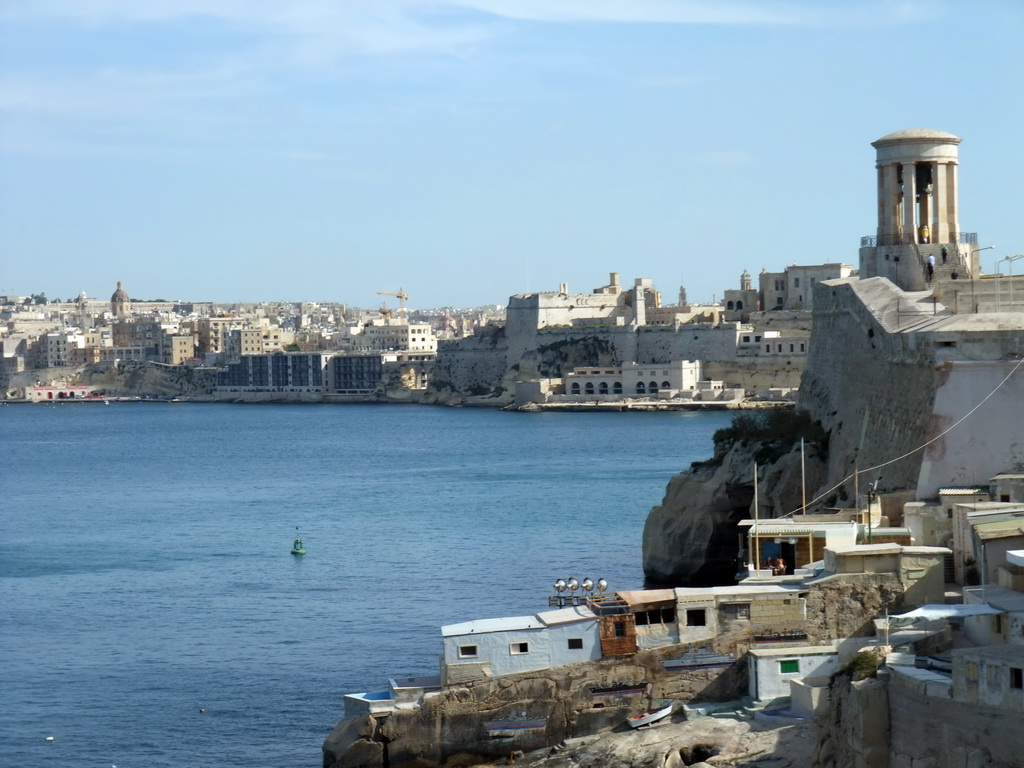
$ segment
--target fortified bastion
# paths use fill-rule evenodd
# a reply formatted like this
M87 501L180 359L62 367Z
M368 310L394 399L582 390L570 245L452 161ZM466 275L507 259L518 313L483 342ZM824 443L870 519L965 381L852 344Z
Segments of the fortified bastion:
M797 405L820 423L827 437L807 459L807 500L848 507L874 481L881 491L906 491L921 499L936 498L939 483L973 485L1002 472L1024 469L1024 440L1020 430L1024 409L1024 278L981 275L977 234L961 232L958 219L958 137L941 131L918 129L892 133L873 143L877 153L878 224L876 234L862 238L859 279L824 281L815 290L811 341ZM664 502L651 510L644 531L644 570L650 582L686 586L710 558L726 561L736 556L736 522L753 514L752 449L739 447L670 480ZM801 507L799 444L760 471L768 502L761 507L762 516L784 515ZM1007 298L1015 294L1023 299L1016 306Z

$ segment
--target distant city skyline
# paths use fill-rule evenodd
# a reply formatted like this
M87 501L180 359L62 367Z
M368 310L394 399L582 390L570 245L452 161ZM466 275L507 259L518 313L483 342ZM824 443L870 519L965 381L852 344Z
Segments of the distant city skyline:
M695 304L739 286L740 273L827 262L856 264L860 237L876 233L874 140L893 131L926 126L960 135L960 226L980 235L986 273L1004 256L1024 251L1019 219L1024 158L1018 148L1024 63L1018 52L1024 6L1011 0L977 2L853 0L844 3L653 0L393 0L349 4L335 0L10 0L0 7L0 294L105 297L122 281L132 297L220 302L315 301L377 307L402 287L412 308L504 304L511 294L553 290L590 291L618 272L624 285L651 277L667 303L674 303L681 283Z

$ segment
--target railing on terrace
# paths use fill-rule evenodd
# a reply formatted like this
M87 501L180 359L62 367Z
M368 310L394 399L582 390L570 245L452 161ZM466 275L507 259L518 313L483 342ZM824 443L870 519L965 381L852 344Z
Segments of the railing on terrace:
M861 238L861 243L860 247L870 247L911 244L915 242L914 237L910 234L885 234L887 235L869 236L865 236ZM977 245L978 241L977 233L970 232L952 233L949 242L970 245Z

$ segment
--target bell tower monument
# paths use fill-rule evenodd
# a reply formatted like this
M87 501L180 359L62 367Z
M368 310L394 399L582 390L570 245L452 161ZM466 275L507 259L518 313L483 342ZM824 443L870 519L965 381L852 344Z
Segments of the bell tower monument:
M860 254L860 273L862 277L884 276L906 291L928 290L930 281L944 271L958 270L965 277L977 274L977 234L960 232L958 202L958 149L961 139L949 133L930 129L910 129L889 134L871 143L876 150L877 188L877 235L862 238Z

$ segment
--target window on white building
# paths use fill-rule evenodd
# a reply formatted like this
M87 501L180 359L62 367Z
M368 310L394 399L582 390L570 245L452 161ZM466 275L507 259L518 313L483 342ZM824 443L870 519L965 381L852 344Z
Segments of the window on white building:
M478 647L475 645L467 645L458 647L458 654L459 658L475 658L478 654Z
M510 651L511 655L521 655L529 653L529 646L528 642L517 642L510 644Z
M567 644L568 650L583 650L583 638L567 638Z

